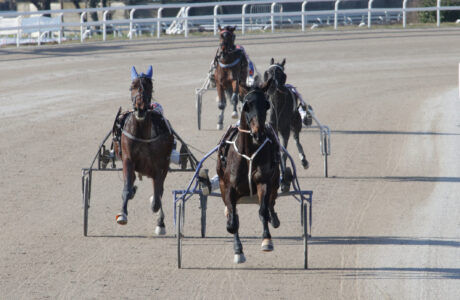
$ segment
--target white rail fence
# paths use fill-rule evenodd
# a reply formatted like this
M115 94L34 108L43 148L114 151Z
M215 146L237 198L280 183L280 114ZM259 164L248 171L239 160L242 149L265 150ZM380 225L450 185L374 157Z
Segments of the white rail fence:
M436 7L407 7L407 0L402 0L402 8L373 8L374 0L369 0L368 8L354 9L341 9L344 3L357 0L310 0L304 1L282 0L274 0L270 1L246 1L203 3L194 3L155 5L123 6L95 8L54 10L30 12L0 12L0 46L3 40L14 39L18 48L23 43L29 43L33 42L39 44L52 40L60 44L64 38L64 32L69 32L73 28L74 35L78 35L81 43L92 35L92 28L99 27L104 42L107 38L108 25L113 29L113 35L117 34L117 27L127 27L129 39L149 26L152 37L155 31L158 39L161 35L164 25L171 24L166 32L170 34L182 34L187 38L190 31L189 22L195 22L212 26L212 30L216 36L218 24L230 23L238 26L244 36L248 28L252 28L255 24L247 24L247 19L258 18L265 18L269 20L264 29L271 28L271 32L275 32L276 18L298 18L301 30L305 31L309 16L315 20L314 27L322 22L322 16L327 18L327 24L333 26L328 22L332 16L334 29L338 28L340 16L343 16L343 24L350 24L351 16L361 16L361 22L359 26L366 26L371 28L373 16L380 15L380 19L389 14L398 15L397 19L402 22L403 29L407 26L407 13L436 11L436 24L439 28L441 22L440 11L460 10L460 6L441 6L441 0L437 0ZM307 4L316 2L329 2L334 3L334 10L307 10ZM214 14L194 16L189 16L190 8L212 8ZM242 8L240 14L219 14L219 8L235 6ZM112 20L107 19L108 14L118 11L128 12L129 18ZM156 12L156 17L150 18L135 18L135 13L142 10ZM300 11L283 11L283 4L292 4L297 2L300 6ZM163 17L162 14L165 9L179 9L177 17ZM87 21L87 16L92 13L98 13L102 15L102 21ZM71 14L75 19L75 14L79 14L80 22L63 22ZM270 6L270 12L265 12L252 8L261 5ZM24 41L23 36L30 37ZM49 15L54 17L47 17L43 15Z

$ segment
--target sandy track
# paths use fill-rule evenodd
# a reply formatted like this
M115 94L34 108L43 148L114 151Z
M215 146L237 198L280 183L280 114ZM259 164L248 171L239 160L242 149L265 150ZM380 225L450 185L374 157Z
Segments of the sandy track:
M176 244L173 235L171 189L185 187L191 174L169 174L163 202L166 216L167 236L159 239L153 235L154 220L147 206L152 184L140 181L136 198L129 203L129 226L117 226L114 217L121 207L122 179L118 173L95 174L88 237L82 235L80 169L88 165L99 143L110 127L119 106L128 107L129 68L134 65L141 70L153 64L155 97L164 105L166 114L179 134L192 145L205 152L216 144L222 133L215 130L216 104L212 93L206 95L202 131L196 129L194 89L200 86L215 50L216 40L207 38L177 39L12 49L0 49L0 153L1 161L0 186L3 211L0 225L0 299L62 298L235 298L327 299L342 298L455 299L460 293L460 210L458 204L460 190L460 107L458 96L458 53L460 38L456 30L406 31L320 33L255 36L237 39L247 50L260 71L264 71L271 57L287 59L288 82L295 85L312 104L320 120L332 129L332 156L330 160L330 179L323 178L322 159L319 153L318 132L306 131L300 135L312 168L300 171L302 188L314 190L313 238L310 248L310 271L302 270L302 245L297 206L291 199L280 200L277 205L282 227L273 231L275 252L260 253L261 229L255 205L240 208L241 233L247 259L244 265L233 266L231 236L227 234L220 199L208 204L208 238L200 239L198 200L190 202L187 208L186 235L192 237L184 241L183 270L176 269ZM297 157L294 145L290 144L289 151Z

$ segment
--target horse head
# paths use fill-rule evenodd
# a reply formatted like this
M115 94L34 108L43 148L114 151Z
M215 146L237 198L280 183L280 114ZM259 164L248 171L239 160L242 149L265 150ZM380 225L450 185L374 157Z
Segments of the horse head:
M240 128L247 131L255 140L259 144L264 141L265 133L265 123L266 119L267 111L270 107L270 104L266 97L266 93L268 89L272 82L272 79L269 79L263 86L259 87L250 87L252 88L245 87L248 91L243 100L242 113L240 119Z
M234 40L235 42L235 36L234 32L236 28L235 26L227 26L223 28L219 26L218 26L220 37L220 48L222 52L227 53L232 51L235 47Z
M268 92L272 93L277 89L285 85L287 77L284 71L284 68L286 61L285 57L281 63L275 63L273 58L271 58L269 69L264 73L264 81L266 82L270 79L272 79L272 83L270 86Z
M133 65L131 72L131 76L132 82L130 88L131 93L131 97L134 113L136 120L140 121L144 120L148 109L150 105L153 91L152 76L153 73L152 66L149 66L147 73L138 74L134 66Z

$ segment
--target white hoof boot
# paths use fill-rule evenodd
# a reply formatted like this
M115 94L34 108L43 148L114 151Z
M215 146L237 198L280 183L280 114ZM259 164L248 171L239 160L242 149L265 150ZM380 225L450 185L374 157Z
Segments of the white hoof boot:
M245 255L244 257L244 253L240 253L242 254L235 254L234 257L234 263L236 264L240 264L245 262L246 260Z
M222 130L223 128L223 124L217 124L217 128L218 130Z
M264 239L261 246L261 250L267 252L273 251L274 249L274 247L271 239Z
M155 230L155 234L159 236L167 234L166 233L166 231L164 227L156 226Z
M118 224L122 225L126 225L128 221L127 220L127 215L123 213L120 213L116 215L116 220Z
M232 118L234 119L238 119L238 112L237 111L233 111L232 114Z

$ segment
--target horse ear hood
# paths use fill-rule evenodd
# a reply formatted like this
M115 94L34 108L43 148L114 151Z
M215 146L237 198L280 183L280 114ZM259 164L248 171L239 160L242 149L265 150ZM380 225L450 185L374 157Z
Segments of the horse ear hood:
M286 64L286 59L284 58L281 64L281 65L284 69L285 62Z
M153 73L153 69L151 65L150 65L148 69L146 74L145 74L147 78L152 79Z
M270 63L270 65L273 65L274 63L274 58L271 58Z
M131 73L131 79L133 80L139 77L139 76L134 66L132 66Z

